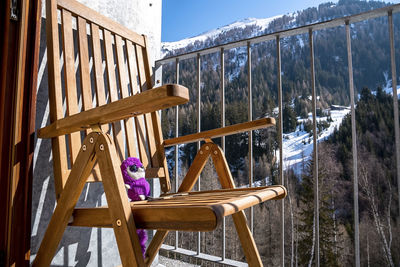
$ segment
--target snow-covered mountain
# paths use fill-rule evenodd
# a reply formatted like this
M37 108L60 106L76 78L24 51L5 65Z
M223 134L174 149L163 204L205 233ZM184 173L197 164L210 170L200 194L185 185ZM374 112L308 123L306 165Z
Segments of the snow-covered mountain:
M235 29L244 29L247 27L255 26L251 32L247 37L251 37L259 35L263 33L267 29L271 22L279 18L283 17L283 15L279 15L268 18L248 18L238 21L232 23L206 32L196 36L188 38L183 39L179 41L171 42L163 42L161 46L162 52L162 58L169 52L179 49L188 47L189 45L193 45L197 42L204 42L208 39L214 39L223 34Z

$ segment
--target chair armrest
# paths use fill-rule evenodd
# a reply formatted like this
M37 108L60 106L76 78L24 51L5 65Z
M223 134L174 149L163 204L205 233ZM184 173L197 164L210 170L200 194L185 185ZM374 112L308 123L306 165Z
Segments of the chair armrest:
M49 138L67 134L89 128L93 125L99 125L109 123L120 120L159 110L186 103L189 99L188 89L183 86L175 84L168 84L145 91L139 94L124 98L114 102L72 115L56 121L45 127L38 130L38 138Z
M275 118L263 118L257 120L228 126L216 129L205 131L198 133L183 136L164 140L164 147L175 146L173 145L184 144L199 141L206 139L216 138L218 137L235 134L237 133L269 127L275 125Z

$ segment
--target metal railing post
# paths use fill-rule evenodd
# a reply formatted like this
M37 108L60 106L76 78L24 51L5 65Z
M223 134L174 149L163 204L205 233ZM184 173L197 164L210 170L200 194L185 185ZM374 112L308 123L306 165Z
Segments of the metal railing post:
M220 90L221 112L221 127L225 127L225 74L224 53L224 48L222 47L220 51L220 63L221 69L220 78L221 86ZM225 249L226 251L226 222L225 217L223 217L222 224L222 253L221 257L222 261L224 261L226 256ZM225 136L221 137L221 143L222 149L225 153Z
M354 231L355 261L355 266L358 267L360 266L360 258L359 235L359 218L358 195L358 174L357 165L358 161L357 156L357 143L355 115L355 106L354 91L353 74L352 59L351 42L349 21L346 21L346 33L347 49L348 65L349 85L351 104L351 114L352 136L352 143L353 165L353 182L354 212L354 225L355 233Z
M278 121L279 125L278 125L279 159L279 173L280 181L281 185L284 185L283 161L283 114L282 97L282 93L281 60L280 36L276 36L277 61L277 74L278 96L278 109L279 107ZM285 229L284 216L285 212L284 203L285 203L283 198L281 201L281 257L280 262L281 260L281 266L284 266L285 260L285 255L284 251L285 237L284 233Z
M248 62L247 60L248 67L247 65L248 71L248 121L252 121L252 110L253 112L252 103L252 79L251 52L251 45L249 41L247 44L247 50ZM249 131L248 134L249 139L248 143L249 149L248 155L249 159L249 187L253 187L253 140L252 131ZM250 209L250 229L253 234L254 222L254 210L253 205Z
M396 65L395 58L394 33L393 24L393 20L392 11L389 11L388 14L389 33L390 41L391 63L392 79L393 101L394 115L395 137L396 160L397 178L398 196L400 196L400 139L399 120L398 104L397 83ZM399 198L399 215L400 217L400 197Z
M318 172L318 148L317 144L318 140L317 124L316 115L316 102L317 100L315 84L314 54L313 32L311 28L309 30L310 58L311 75L312 95L312 106L313 128L313 152L314 162L313 167L314 189L314 201L315 223L315 245L316 267L320 266L320 258L319 254L320 250L319 241L319 203Z
M197 132L201 132L201 62L200 55L198 52L197 57L197 102L196 106L197 112ZM199 231L197 234L197 255L200 255L201 245L201 234ZM199 176L197 183L197 188L199 192L200 190L200 183L201 177ZM197 142L197 150L200 150L200 142L201 141Z
M179 147L177 144L175 147L175 192L178 192L179 184L179 150L178 152ZM179 108L177 104L176 108L175 121L175 136L178 137L179 135ZM179 63L179 58L177 58L176 61L176 83L179 84L179 68L180 70ZM178 231L176 231L175 234L175 249L179 248L178 247L179 236L178 235Z

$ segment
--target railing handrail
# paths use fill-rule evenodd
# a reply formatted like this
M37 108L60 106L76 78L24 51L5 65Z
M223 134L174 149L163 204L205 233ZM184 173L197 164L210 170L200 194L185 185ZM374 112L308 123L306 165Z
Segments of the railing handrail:
M195 58L198 54L203 55L219 52L221 48L230 49L240 47L272 40L275 40L278 36L281 38L308 33L310 29L313 31L336 27L341 26L345 26L346 22L350 24L356 23L362 21L385 16L390 12L395 13L400 12L400 4L396 4L388 6L382 8L376 9L353 15L346 16L325 21L306 25L293 28L265 34L254 37L248 38L214 46L193 51L160 59L156 61L156 66L176 61L176 59L182 60L186 59Z

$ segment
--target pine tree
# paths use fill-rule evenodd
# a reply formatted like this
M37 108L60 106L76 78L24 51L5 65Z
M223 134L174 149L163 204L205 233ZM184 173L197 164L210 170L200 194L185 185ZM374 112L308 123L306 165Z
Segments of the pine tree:
M285 104L283 108L283 113L282 111L283 119L283 132L285 133L292 132L296 130L297 122L296 114L294 110L294 108L287 104Z
M301 206L299 214L300 218L299 232L300 238L298 246L299 256L299 264L303 266L308 265L310 262L315 265L315 246L314 241L315 237L314 228L314 194L313 190L314 186L313 169L314 161L310 160L306 166L306 170L302 178L300 197ZM329 177L323 168L319 167L319 224L320 264L324 266L338 266L337 255L334 254L337 250L334 238L336 230L334 220L334 210L332 204L332 199L333 197L331 185L328 181Z

